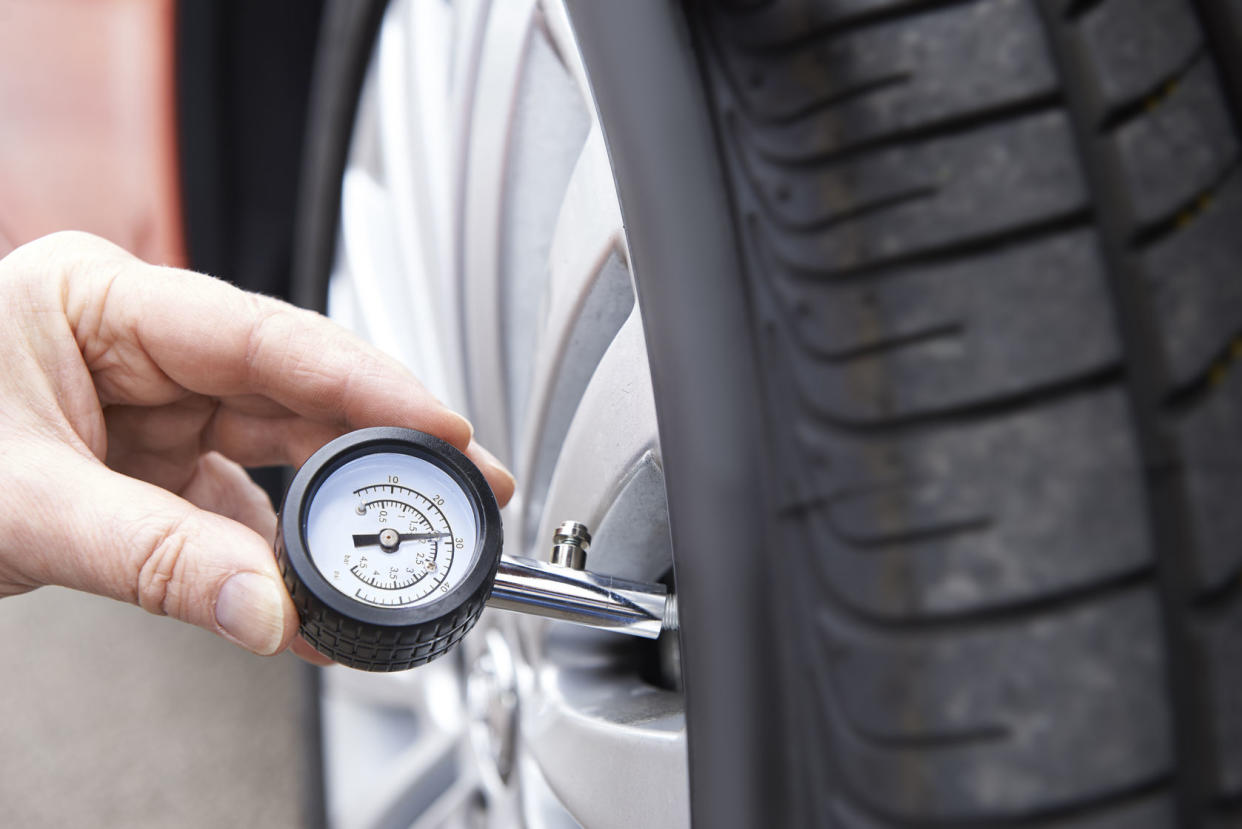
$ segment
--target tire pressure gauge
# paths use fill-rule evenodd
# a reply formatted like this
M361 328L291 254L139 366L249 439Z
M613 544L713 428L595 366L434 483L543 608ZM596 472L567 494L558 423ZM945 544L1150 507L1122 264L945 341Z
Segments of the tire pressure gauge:
M663 585L630 582L582 570L590 537L584 525L566 521L555 533L552 563L503 556L500 511L486 479L465 455L439 438L409 429L382 427L354 431L325 445L300 468L287 491L278 522L276 552L281 572L298 612L302 637L319 651L341 664L372 671L402 670L426 663L453 648L478 620L485 604L650 637L675 624L675 608Z
M491 588L501 554L501 522L495 498L481 473L460 451L433 436L400 428L370 428L350 433L322 447L300 468L284 498L277 537L277 554L282 574L299 612L302 636L319 651L345 665L370 670L400 670L428 662L453 647L476 622Z

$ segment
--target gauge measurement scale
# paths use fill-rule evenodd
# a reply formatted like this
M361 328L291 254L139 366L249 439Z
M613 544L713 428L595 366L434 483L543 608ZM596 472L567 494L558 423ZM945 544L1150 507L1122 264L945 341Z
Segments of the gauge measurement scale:
M585 526L568 521L557 531L551 563L503 556L500 511L486 479L464 454L437 437L406 429L383 427L354 431L322 447L298 470L286 494L278 522L276 553L282 575L299 614L301 634L313 647L341 664L372 671L402 670L428 662L453 648L478 620L485 604L652 638L675 623L675 608L663 585L620 580L582 570L590 537Z
M446 472L411 454L379 451L345 463L319 487L306 518L306 539L312 561L337 589L351 589L355 598L379 606L409 606L438 593L446 594L470 565L469 559L478 541L473 507L459 485ZM347 536L352 544L341 544Z

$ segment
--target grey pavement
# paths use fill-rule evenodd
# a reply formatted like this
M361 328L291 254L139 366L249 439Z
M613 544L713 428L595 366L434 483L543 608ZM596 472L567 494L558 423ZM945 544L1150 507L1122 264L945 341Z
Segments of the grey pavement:
M0 599L0 827L301 827L309 758L302 726L306 701L304 668L291 654L263 660L201 631L117 602L46 587L27 595Z

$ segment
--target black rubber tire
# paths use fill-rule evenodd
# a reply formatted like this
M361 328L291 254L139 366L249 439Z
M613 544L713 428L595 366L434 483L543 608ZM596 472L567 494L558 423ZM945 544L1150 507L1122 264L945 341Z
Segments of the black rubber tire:
M375 41L388 0L326 0L312 82L292 258L291 299L297 304L320 312L326 310L328 284L335 255L342 183L354 126L357 105Z
M1242 489L1242 340L1242 231L1242 180L1237 174L1242 2L1231 0L786 0L678 7L656 0L569 2L614 165L648 342L661 427L680 600L694 823L703 826L975 826L1138 827L1238 825L1242 816L1242 515L1230 498ZM302 243L320 250L298 277L317 291L327 278L336 207ZM761 504L762 520L726 521Z
M776 764L768 799L784 826L1234 826L1242 812L1242 513L1231 502L1242 489L1242 339L1242 177L1237 176L1241 3L1171 0L904 2L897 0L786 0L690 8L688 18L728 185L760 367L768 530L770 636L778 644L770 687L784 708L763 723L780 741L761 762Z

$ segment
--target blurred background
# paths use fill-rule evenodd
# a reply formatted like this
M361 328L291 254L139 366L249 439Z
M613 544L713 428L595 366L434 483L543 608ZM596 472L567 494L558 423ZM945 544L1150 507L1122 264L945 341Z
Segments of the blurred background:
M99 234L152 262L195 268L271 295L288 295L292 225L314 51L323 3L317 0L0 0L0 253L51 231L73 228ZM262 660L201 632L114 602L53 588L0 601L0 796L5 826L304 826L320 822L315 726L313 674L290 655ZM275 496L281 489L281 470L256 470L256 476Z

